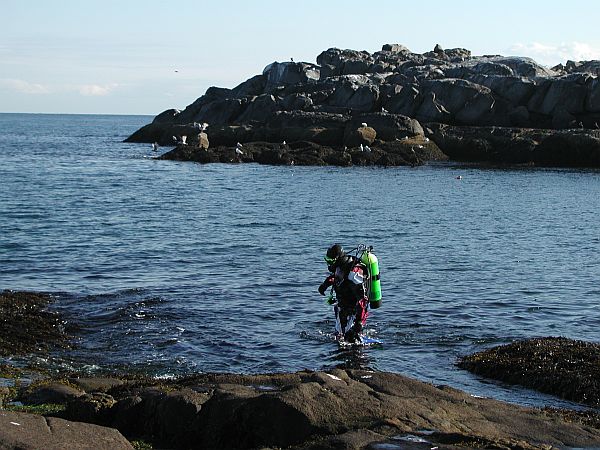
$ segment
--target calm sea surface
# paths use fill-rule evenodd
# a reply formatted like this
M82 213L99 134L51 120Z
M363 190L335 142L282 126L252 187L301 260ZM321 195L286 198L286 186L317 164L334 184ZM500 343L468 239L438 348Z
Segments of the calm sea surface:
M123 139L153 118L146 116L46 115L0 114L0 289L45 291L56 295L55 305L78 330L78 348L37 361L42 365L83 370L137 370L159 376L215 371L251 373L353 367L398 372L437 384L447 384L473 393L525 404L561 404L558 400L524 389L486 381L455 367L455 361L462 355L527 337L560 336L600 342L600 171L489 169L450 165L433 165L417 168L274 167L255 165L204 165L154 160L151 145L122 143ZM315 290L326 274L323 252L335 241L350 249L360 243L373 245L380 262L384 304L369 317L368 332L384 341L383 348L341 349L332 340L332 312Z

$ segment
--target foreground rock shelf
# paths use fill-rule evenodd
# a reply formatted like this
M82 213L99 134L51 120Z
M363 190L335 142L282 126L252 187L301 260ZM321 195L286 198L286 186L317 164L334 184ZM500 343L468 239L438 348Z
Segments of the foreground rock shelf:
M328 372L301 372L289 374L254 375L210 374L197 375L166 384L155 381L139 381L69 378L67 389L56 383L31 387L21 395L22 402L65 402L67 407L60 415L63 419L97 424L98 442L108 439L120 440L118 431L129 438L141 437L161 448L289 448L297 449L374 448L378 445L397 446L385 448L483 448L546 449L553 447L600 447L600 425L574 413L567 417L558 411L530 409L493 400L475 397L447 386L435 386L396 374L354 370L333 370ZM0 428L0 448L4 442L15 442L14 428ZM27 420L9 417L7 421ZM417 440L421 446L411 447Z

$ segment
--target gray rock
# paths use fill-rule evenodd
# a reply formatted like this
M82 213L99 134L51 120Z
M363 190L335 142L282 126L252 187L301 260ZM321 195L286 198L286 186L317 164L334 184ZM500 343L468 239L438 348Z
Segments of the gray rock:
M234 120L238 123L246 123L256 121L263 122L274 112L280 109L277 99L272 95L268 94L264 94L252 99L246 106L244 111Z
M0 414L0 449L28 449L61 450L67 449L78 450L88 449L103 450L133 450L131 444L116 429L108 428L92 424L77 422L71 422L63 419L51 417L45 417L38 415L2 410Z
M586 103L586 111L594 113L600 112L600 80L594 79L589 85L587 98Z
M20 395L21 401L26 404L36 405L48 403L55 403L60 404L77 398L85 394L85 391L57 382L51 382L49 383L39 385Z
M112 388L117 386L121 386L125 383L123 380L115 378L94 377L92 378L70 378L69 382L75 385L87 393L96 392L106 392Z
M406 46L399 44L384 44L382 47L382 51L397 53L411 53L411 52Z

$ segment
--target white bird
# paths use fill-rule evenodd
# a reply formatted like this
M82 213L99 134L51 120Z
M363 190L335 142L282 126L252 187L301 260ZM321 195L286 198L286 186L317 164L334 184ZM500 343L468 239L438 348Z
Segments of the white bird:
M360 148L359 146L361 152L364 152L364 148L362 144L360 144Z
M208 128L209 124L207 123L202 123L201 127L200 128L201 131L205 131Z
M404 139L402 140L408 140L409 139L408 136L406 136L402 138Z
M178 140L176 136L172 136L173 141L175 142L179 141Z
M154 151L158 151L159 145L157 142L154 142L152 145L153 152Z
M186 140L187 142L187 135L183 135L181 138L181 142L183 145L187 145Z
M363 122L364 123L361 123L362 128L363 127L367 127L368 126L367 123Z
M243 155L243 151L238 147L236 147L236 154L241 155Z
M286 141L285 140L281 143L284 145L286 145Z
M429 138L425 137L424 140L425 142L429 142L431 140Z
M371 150L369 146L365 146L364 149L368 154L369 152L370 154Z
M418 144L417 148L421 149L425 147L423 145L419 145Z
M239 142L237 142L236 146L237 148L241 148L244 146Z

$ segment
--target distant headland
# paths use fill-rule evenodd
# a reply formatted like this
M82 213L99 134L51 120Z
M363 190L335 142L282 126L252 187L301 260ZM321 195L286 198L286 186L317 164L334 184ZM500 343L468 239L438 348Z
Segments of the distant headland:
M330 48L316 57L316 64L290 61L270 63L262 72L231 89L212 87L182 111L169 108L128 138L127 142L144 142L177 147L160 158L206 162L256 162L266 164L326 165L418 165L431 160L445 160L569 167L600 167L600 61L569 61L549 69L526 57L493 55L473 56L469 50L461 48L444 49L439 45L424 54L413 53L403 45L386 44L376 53Z

